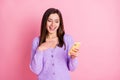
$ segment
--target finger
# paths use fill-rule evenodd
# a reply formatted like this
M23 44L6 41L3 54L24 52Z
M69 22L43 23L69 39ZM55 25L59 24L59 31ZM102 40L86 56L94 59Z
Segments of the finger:
M72 49L73 52L77 53L79 50L80 49Z
M80 52L71 52L70 55L79 56Z
M70 55L77 56L77 54L73 52L71 52Z
M73 58L77 57L77 55L69 55Z
M76 58L78 56L71 55L70 57L72 58Z
M78 51L79 49L78 48L74 48L74 50Z

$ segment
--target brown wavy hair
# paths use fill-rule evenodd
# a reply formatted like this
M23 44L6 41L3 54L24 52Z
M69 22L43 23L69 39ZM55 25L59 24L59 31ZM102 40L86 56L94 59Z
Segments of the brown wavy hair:
M40 35L39 40L39 47L44 41L45 43L46 36L47 38L48 32L46 26L46 25L48 18L51 14L56 14L54 13L58 14L58 15L60 19L60 23L59 27L57 31L57 35L59 43L58 46L61 47L64 45L65 45L64 38L65 30L64 32L64 27L63 20L61 12L57 9L53 8L50 8L46 10L42 18L41 25Z

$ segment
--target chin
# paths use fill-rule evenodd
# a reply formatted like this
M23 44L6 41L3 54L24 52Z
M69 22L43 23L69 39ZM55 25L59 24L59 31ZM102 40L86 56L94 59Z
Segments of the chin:
M55 31L49 31L50 35L51 34L55 33Z
M56 30L54 31L49 30L49 33L53 34L51 33L56 33L57 31Z

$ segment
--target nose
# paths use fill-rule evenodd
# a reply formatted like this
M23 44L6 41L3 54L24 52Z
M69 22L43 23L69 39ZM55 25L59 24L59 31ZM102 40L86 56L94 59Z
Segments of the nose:
M51 24L53 27L55 24L55 22L53 20Z

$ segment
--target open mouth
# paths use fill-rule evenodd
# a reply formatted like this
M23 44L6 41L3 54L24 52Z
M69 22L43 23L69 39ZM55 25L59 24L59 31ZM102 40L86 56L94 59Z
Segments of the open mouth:
M49 26L51 27L48 28L52 31L53 31L57 28L55 27Z

